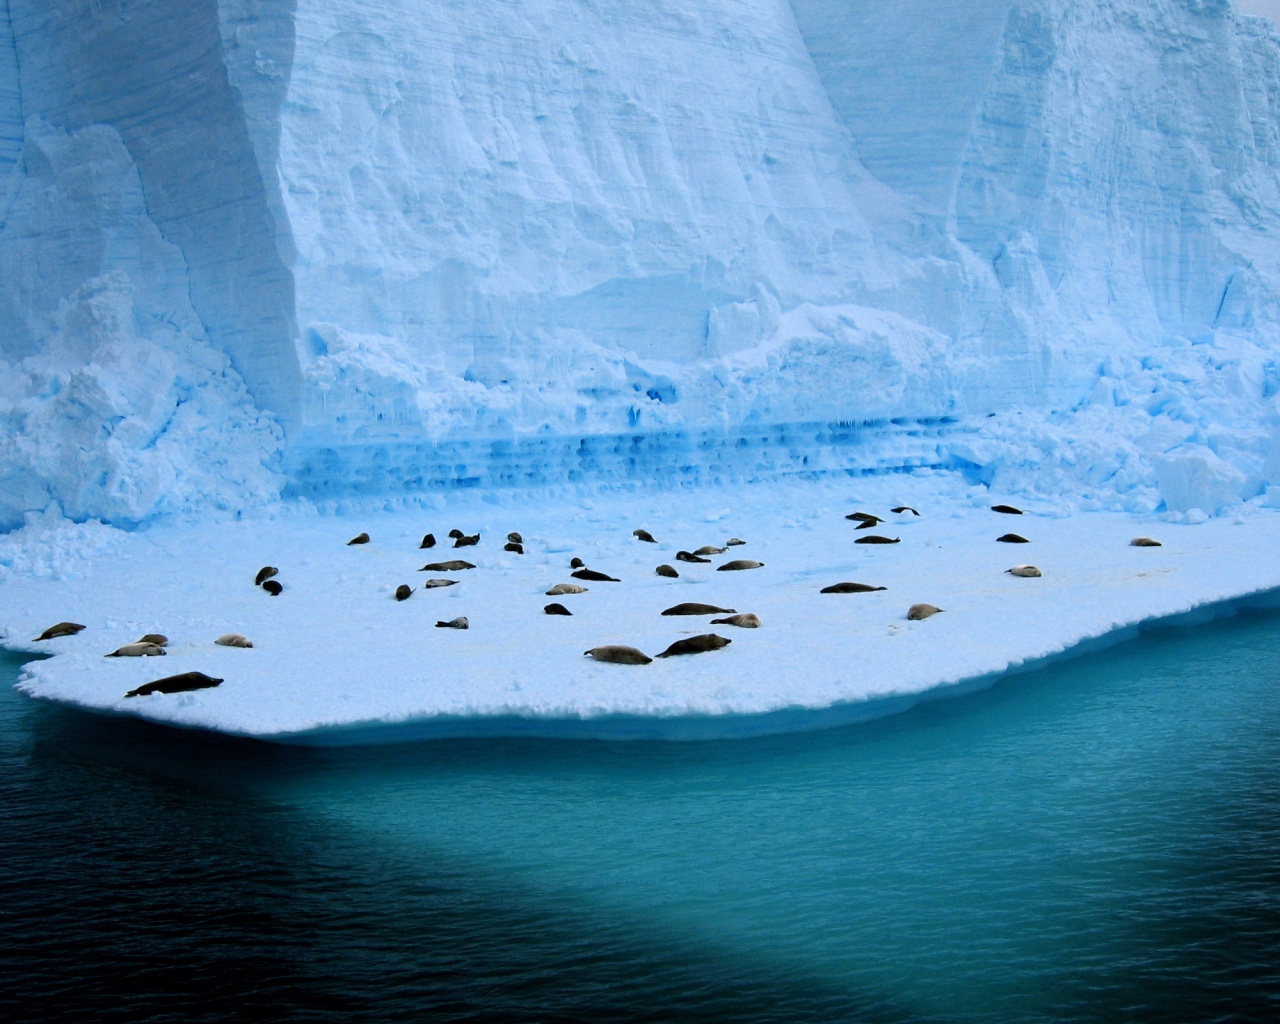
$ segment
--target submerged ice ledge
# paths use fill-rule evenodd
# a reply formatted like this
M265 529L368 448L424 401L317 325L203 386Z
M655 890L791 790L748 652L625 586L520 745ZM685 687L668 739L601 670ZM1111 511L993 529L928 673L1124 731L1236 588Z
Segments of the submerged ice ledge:
M11 541L28 552L26 566L9 568L0 601L6 647L56 655L26 666L18 687L31 696L107 713L288 743L348 745L454 734L701 738L817 728L900 710L939 693L987 684L1001 673L1122 636L1140 625L1280 589L1280 563L1256 556L1280 541L1280 514L1255 504L1197 525L1113 512L1069 513L1036 504L1016 518L989 511L998 497L952 473L917 474L562 497L536 508L497 493L458 492L433 508L336 517L281 507L273 518L235 522L165 522L132 534L80 536L87 528L29 530ZM724 650L633 667L594 663L583 650L619 642L655 655L679 637L712 631L733 639ZM573 554L622 582L587 583L589 593L556 598L574 611L570 618L544 615L548 587L568 581ZM747 630L659 614L685 600L758 613L762 628ZM215 690L125 699L123 693L154 678L194 670L227 680ZM733 535L748 541L714 560L751 556L764 568L730 573L674 560L677 550L722 543ZM165 658L107 660L102 655L153 630L172 640ZM893 545L856 545L860 532L843 516L859 508L881 515ZM423 532L442 538L454 526L482 536L477 547L418 549ZM454 575L459 584L394 600L397 584L418 585L426 575ZM79 636L32 644L41 629L64 618L87 625ZM256 570L276 564L286 590L273 599L252 584ZM478 568L455 574L417 571L424 563L463 556ZM846 580L887 587L871 594L824 595L820 588ZM945 609L925 622L907 622L906 609L923 600ZM216 647L213 639L229 631L251 636L253 650ZM1004 571L1026 561L1044 570L1041 579L1020 579ZM523 557L501 549L513 528L527 539ZM466 633L434 627L460 614L471 620ZM1156 534L1162 548L1130 547L1137 534ZM653 574L660 561L680 567L678 580ZM995 541L1012 529L1031 539L1020 546ZM631 536L641 525L659 537L655 546ZM920 517L887 511L902 503L920 509ZM365 546L345 542L361 530L373 537Z

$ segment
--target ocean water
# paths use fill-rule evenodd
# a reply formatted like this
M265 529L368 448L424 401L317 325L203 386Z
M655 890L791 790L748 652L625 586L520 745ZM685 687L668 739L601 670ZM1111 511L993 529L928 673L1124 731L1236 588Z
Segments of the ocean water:
M687 744L476 740L337 750L285 748L78 714L0 690L0 1018L25 1021L917 1021L1272 1021L1280 1018L1280 613L1246 614L1190 630L1161 629L1110 650L1003 680L990 689L859 726L797 736ZM15 679L19 661L5 655L0 678Z

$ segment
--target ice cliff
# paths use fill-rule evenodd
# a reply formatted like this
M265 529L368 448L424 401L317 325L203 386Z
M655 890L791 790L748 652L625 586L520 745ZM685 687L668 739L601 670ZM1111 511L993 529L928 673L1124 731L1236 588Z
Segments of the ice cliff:
M441 0L0 0L0 526L52 504L72 516L135 522L168 510L242 506L284 493L319 495L676 471L692 480L785 471L947 465L1008 489L1055 492L1105 506L1212 512L1280 483L1280 38L1268 22L1239 16L1226 0L708 0Z

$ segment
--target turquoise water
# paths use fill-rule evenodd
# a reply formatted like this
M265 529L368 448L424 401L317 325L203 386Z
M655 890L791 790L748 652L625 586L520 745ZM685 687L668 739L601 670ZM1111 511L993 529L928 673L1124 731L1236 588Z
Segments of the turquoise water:
M294 1020L1179 1021L1280 1020L1280 616L1272 611L1183 631L1159 630L1111 650L1008 679L988 690L855 727L772 739L672 744L489 739L336 750L282 748L82 715L0 693L0 1012L8 1000L24 1020Z

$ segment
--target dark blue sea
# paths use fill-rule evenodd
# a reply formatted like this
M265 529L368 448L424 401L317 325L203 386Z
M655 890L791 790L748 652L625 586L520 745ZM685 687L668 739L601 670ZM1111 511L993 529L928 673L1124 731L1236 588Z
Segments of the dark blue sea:
M0 674L0 1019L27 1022L341 1021L1184 1022L1280 1020L1280 614L1245 615L1190 630L1161 630L1101 653L1009 678L986 690L852 728L769 739L684 743L471 740L341 749L286 748L91 716L33 702L9 689L20 662L6 655Z

